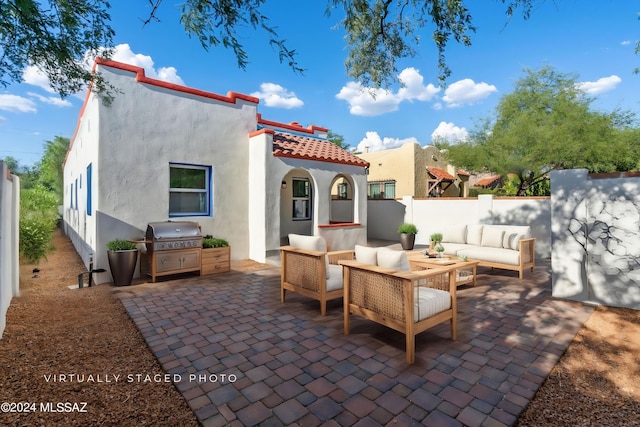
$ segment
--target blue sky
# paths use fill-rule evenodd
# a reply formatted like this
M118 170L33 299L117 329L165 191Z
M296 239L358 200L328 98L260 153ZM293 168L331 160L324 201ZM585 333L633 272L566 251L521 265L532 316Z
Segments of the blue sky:
M593 107L605 112L619 108L640 113L640 74L632 74L633 69L640 66L640 56L633 52L640 36L639 3L634 1L548 0L540 2L526 22L518 14L507 23L504 6L497 1L485 0L468 1L477 31L472 37L472 47L465 47L451 41L447 50L447 61L453 72L444 89L438 86L437 54L430 37L430 29L424 31L418 57L401 61L398 73L405 85L378 92L374 100L347 76L344 67L346 52L343 32L335 27L341 15L325 17L326 1L271 0L264 10L290 49L298 51L298 64L307 70L301 76L278 62L277 53L269 46L264 32L242 31L242 39L251 61L246 70L239 69L232 51L221 48L204 51L196 39L190 39L180 25L178 3L163 1L157 15L161 22L152 22L143 28L142 22L149 14L148 2L114 2L111 13L118 49L114 59L144 67L149 76L220 94L232 91L258 96L261 100L258 109L264 119L326 127L344 136L349 145L370 151L395 147L412 140L424 146L430 144L434 136L451 140L464 138L480 119L492 116L500 97L511 92L516 81L524 75L523 68L538 69L549 64L562 73L572 73L595 100ZM11 155L23 166L32 165L42 157L44 144L56 136L72 137L85 93L62 100L50 91L47 81L36 70L26 69L22 82L0 89L0 159Z

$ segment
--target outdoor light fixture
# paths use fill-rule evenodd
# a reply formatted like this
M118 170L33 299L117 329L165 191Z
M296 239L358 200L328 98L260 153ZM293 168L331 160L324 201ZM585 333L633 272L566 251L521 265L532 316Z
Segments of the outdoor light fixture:
M281 189L286 189L287 187L286 181L283 180L281 183Z

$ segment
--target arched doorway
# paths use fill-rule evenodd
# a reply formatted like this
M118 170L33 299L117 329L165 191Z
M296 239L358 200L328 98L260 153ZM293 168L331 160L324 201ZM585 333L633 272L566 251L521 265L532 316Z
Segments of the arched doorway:
M314 193L314 184L311 176L306 170L300 169L294 169L289 172L282 178L280 193L280 236L281 244L288 244L288 234L292 233L306 235L313 235L314 211L313 201Z

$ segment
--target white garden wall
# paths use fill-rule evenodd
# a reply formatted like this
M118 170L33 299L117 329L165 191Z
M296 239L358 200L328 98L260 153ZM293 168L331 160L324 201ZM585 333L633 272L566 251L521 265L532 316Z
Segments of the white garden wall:
M11 174L5 162L0 161L0 339L6 325L6 313L13 296L19 296L19 220L20 186L19 178Z
M400 240L396 229L403 222L415 223L419 231L416 237L416 244L428 245L430 234L441 231L446 225L463 224L495 224L528 225L532 227L532 234L536 239L536 258L547 258L551 257L551 234L550 199L546 197L520 197L498 198L491 195L482 195L477 198L442 198L416 199L407 196L401 200L368 200L368 239L378 239L394 241Z
M625 174L601 176L589 175L586 170L565 170L551 173L552 238L553 247L552 266L552 296L612 306L640 309L640 174Z

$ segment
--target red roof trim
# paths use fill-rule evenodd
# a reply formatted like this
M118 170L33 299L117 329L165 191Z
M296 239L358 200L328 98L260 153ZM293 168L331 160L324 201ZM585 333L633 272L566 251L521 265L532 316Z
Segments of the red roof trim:
M312 125L305 128L296 122L294 122L287 124L277 122L263 119L260 113L257 114L257 123L268 126L272 126L289 130L311 134L315 134L315 131L322 132L328 132L328 129Z
M231 91L225 96L173 83L147 77L143 68L136 66L102 58L96 58L95 64L111 67L131 72L136 74L136 81L142 83L153 85L176 91L195 95L228 103L236 104L237 100L241 100L257 104L259 103L259 98Z
M272 129L265 128L256 131L250 132L249 135L250 138L256 136L263 134L269 134L274 135L275 133L276 132Z

